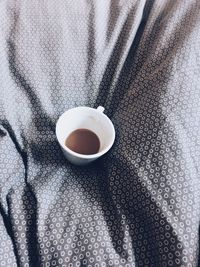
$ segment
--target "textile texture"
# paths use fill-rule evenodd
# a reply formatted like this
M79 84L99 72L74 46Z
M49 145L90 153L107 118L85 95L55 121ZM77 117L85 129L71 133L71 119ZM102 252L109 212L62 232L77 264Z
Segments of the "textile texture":
M200 183L200 2L196 0L63 0L34 1L0 0L0 266L22 266L105 267L109 266L122 267L197 267L199 254ZM105 113L111 118L116 130L116 139L112 148L108 153L93 164L83 167L74 166L65 159L57 142L55 132L56 121L63 112L73 107L82 106L97 107L100 105L105 107Z

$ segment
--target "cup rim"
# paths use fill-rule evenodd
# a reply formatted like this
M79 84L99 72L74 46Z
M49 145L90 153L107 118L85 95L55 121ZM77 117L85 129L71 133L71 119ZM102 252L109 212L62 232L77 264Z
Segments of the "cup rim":
M56 123L56 136L59 143L63 150L68 152L70 154L76 157L84 159L90 159L99 157L103 155L104 154L109 151L113 144L115 139L115 135L116 135L114 126L112 122L108 117L108 116L103 113L104 112L99 111L95 108L93 108L85 106L79 106L67 110L59 116L59 117ZM76 109L83 109L88 110L88 109L92 110L96 112L102 116L107 120L109 124L112 129L113 134L112 137L110 144L104 149L101 151L94 154L90 154L88 155L82 154L75 152L62 144L62 142L60 142L58 135L58 123L61 118L62 117L67 113L70 111L74 110Z

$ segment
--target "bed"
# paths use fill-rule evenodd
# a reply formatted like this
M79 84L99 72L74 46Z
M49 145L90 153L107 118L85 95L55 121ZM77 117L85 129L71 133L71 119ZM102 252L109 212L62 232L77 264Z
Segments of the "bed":
M199 262L200 176L200 4L198 0L137 0L68 0L28 1L0 0L0 266L26 266L101 267L106 266L137 267L197 267ZM105 107L105 112L115 125L116 139L112 149L104 156L92 164L84 167L74 166L65 159L56 139L55 126L60 114L71 108L81 106L97 107L100 105Z

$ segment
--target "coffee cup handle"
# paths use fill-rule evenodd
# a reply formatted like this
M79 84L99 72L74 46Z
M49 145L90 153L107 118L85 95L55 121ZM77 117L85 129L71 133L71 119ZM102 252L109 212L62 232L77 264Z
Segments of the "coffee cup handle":
M97 111L99 111L101 113L103 113L105 109L105 108L101 106L99 106L97 107Z

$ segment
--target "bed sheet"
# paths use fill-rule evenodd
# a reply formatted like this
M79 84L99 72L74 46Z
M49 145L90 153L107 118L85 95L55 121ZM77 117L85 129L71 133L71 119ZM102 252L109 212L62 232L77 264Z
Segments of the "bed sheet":
M175 0L101 0L97 1L87 0L28 1L0 0L0 266L76 266L101 267L105 266L178 267L198 267L199 248L200 188L200 7L199 1ZM65 160L56 140L55 131L56 121L63 112L70 108L83 105L92 107L105 106L105 112L113 121L116 131L116 141L111 150L103 157L90 166L82 167L74 166Z

